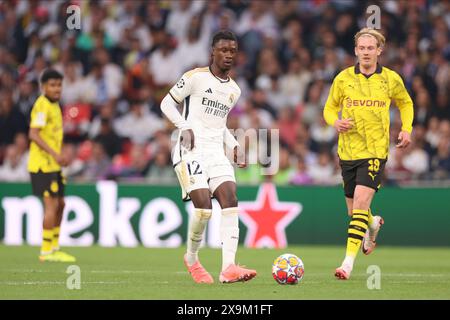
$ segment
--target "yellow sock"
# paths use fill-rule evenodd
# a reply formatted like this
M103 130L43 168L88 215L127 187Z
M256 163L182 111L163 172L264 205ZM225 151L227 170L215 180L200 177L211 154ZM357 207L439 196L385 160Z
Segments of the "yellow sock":
M59 249L59 241L60 227L54 227L53 230L52 246L52 250L54 251L58 251Z
M353 209L352 219L349 225L347 245L346 256L352 257L356 257L360 247L363 238L368 227L368 210Z
M372 225L373 221L373 217L371 209L369 207L368 212L368 226L370 227Z
M43 231L43 239L41 249L41 255L49 254L52 253L52 248L53 234L53 230L49 230L45 229Z

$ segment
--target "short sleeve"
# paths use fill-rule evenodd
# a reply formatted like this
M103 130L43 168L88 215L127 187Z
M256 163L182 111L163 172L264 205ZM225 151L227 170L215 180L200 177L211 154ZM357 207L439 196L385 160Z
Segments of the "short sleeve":
M178 103L181 103L184 99L190 95L192 90L193 84L193 79L194 77L192 75L188 76L186 72L170 90L169 93L172 98Z
M45 126L47 122L48 116L48 111L44 104L40 103L37 101L33 107L31 112L30 119L30 127L33 128L41 128Z

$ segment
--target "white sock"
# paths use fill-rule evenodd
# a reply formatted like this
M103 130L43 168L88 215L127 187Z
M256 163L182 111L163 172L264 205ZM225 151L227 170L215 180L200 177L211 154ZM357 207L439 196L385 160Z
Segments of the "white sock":
M239 210L236 206L232 208L228 208L222 209L221 222L220 229L220 233L222 245L222 271L226 269L230 264L235 264L235 259L239 238L239 221L238 214Z
M203 234L207 224L210 218L212 213L212 209L199 209L195 208L194 213L191 218L189 223L187 245L187 261L190 266L194 264L198 259L198 252L203 238Z

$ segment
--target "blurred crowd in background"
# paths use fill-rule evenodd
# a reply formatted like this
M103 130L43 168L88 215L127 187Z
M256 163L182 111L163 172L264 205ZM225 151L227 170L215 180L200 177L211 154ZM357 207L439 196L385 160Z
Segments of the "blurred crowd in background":
M405 150L396 149L395 144L401 125L398 109L391 105L391 150L385 173L385 183L403 185L411 184L446 183L450 180L450 110L448 93L450 84L450 46L449 41L450 1L416 0L382 1L283 0L265 1L225 0L163 1L141 0L67 1L9 0L0 2L0 181L29 181L27 170L28 128L30 109L40 93L38 78L43 69L52 66L64 74L61 104L64 120L65 143L62 151L70 162L64 172L69 181L87 182L102 179L160 184L177 183L170 159L172 126L161 114L159 103L184 72L195 67L208 65L210 61L211 35L221 29L229 29L237 34L240 49L232 75L242 90L242 96L229 116L228 127L232 129L243 128L279 129L280 136L279 171L273 176L260 175L258 163L235 171L238 184L257 184L268 179L280 185L334 185L342 182L336 154L337 137L335 129L325 124L322 113L332 80L342 69L355 64L353 34L366 25L368 5L377 4L381 9L381 30L387 41L380 63L400 73L414 102L415 115L412 145ZM66 23L71 14L66 11L71 4L81 7L81 30L69 30Z

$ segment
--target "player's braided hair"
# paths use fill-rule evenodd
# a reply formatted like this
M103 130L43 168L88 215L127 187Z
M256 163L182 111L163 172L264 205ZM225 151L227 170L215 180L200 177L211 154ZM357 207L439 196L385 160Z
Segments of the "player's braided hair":
M212 42L212 47L214 47L218 41L223 40L231 40L236 42L238 41L237 38L234 33L228 30L221 30L214 34Z

